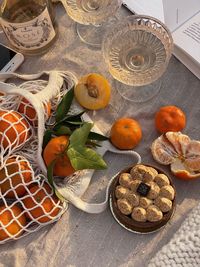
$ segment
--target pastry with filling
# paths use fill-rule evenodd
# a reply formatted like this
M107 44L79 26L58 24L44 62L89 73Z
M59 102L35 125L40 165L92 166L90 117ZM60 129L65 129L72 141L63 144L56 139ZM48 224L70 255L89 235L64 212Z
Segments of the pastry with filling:
M147 218L147 214L145 209L141 207L135 207L133 210L132 214L131 215L132 219L136 220L134 221L142 222L146 222Z
M155 205L151 205L147 208L146 213L147 211L147 220L150 222L155 222L159 221L163 218L163 214L161 210L156 206Z
M159 187L162 187L170 184L170 182L168 178L165 174L159 174L155 176L154 181Z
M121 185L128 188L130 187L130 182L132 181L132 177L130 173L122 173L119 178L119 182L120 184Z
M127 215L131 214L133 209L133 207L128 200L123 198L124 199L118 199L117 201L117 205L122 214Z
M167 186L163 186L160 190L160 196L167 198L171 200L173 200L175 196L175 192L173 187L170 185L165 185Z
M155 205L160 208L161 211L165 213L166 212L170 211L172 208L172 201L170 199L163 197L158 197L155 201Z

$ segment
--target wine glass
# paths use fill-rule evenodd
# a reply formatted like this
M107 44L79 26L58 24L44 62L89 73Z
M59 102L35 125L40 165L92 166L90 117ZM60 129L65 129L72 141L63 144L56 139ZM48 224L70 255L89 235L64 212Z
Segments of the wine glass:
M116 14L122 3L122 0L100 0L102 1L96 0L61 0L68 14L73 20L77 22L76 27L77 33L81 40L87 44L97 47L101 47L103 36L105 33L108 23L104 23L110 18Z
M165 71L168 65L171 55L173 47L173 40L170 32L164 24L158 20L152 17L141 15L131 15L111 27L110 28L105 35L102 46L104 58L108 66L110 74L116 79L114 87L116 88L123 98L135 102L144 102L155 96L159 91L161 87L161 79L159 79Z

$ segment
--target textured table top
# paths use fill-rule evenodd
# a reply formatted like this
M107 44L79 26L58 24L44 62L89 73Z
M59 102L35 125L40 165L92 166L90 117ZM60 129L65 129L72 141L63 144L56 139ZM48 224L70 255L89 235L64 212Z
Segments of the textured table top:
M0 247L0 266L55 266L59 267L64 266L88 267L93 266L132 266L136 267L147 266L149 261L163 245L167 244L192 208L196 206L200 198L199 192L200 186L200 181L187 182L179 181L172 177L177 190L177 208L174 216L164 229L154 234L140 235L130 233L117 224L108 209L103 213L96 215L87 214L70 205L66 212L58 222L43 229L16 242L11 242ZM143 134L143 140L135 150L140 153L143 161L157 165L150 154L150 146L152 142L158 135L154 126L154 114L161 105L176 105L183 109L187 117L187 125L184 132L194 139L200 139L199 126L200 110L199 106L200 94L200 81L183 65L172 56L168 69L162 79L162 88L159 94L148 102L141 104L134 104L123 100L113 88L111 104L104 110L88 113L102 131L106 133L115 119L124 116L129 116L138 120L142 126ZM97 72L105 75L112 84L114 79L109 75L100 50L91 49L79 40L75 30L75 24L66 14L60 3L56 7L57 19L59 26L59 38L48 53L40 57L26 57L24 64L19 68L18 73L36 73L40 71L56 69L73 71L79 77L90 72ZM105 193L105 189L110 177L118 171L131 163L131 159L107 153L105 158L109 166L108 170L95 172L91 185L83 198L88 201L103 201ZM123 7L120 11L121 17L130 14ZM0 34L0 41L6 43L4 36ZM166 166L165 170L169 173L169 168Z

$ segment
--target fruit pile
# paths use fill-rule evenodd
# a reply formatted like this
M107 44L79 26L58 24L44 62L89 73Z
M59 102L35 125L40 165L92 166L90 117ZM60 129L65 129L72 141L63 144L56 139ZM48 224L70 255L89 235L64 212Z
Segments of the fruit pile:
M59 219L65 209L65 205L63 197L58 193L54 186L54 176L64 177L72 175L78 170L87 169L106 169L106 164L100 155L94 149L99 146L98 141L108 140L108 138L91 131L93 124L82 121L82 116L85 111L77 113L71 112L71 107L75 92L78 98L77 89L80 83L74 88L72 88L57 101L57 106L53 100L54 106L50 102L45 102L43 111L46 124L46 131L43 139L42 156L47 169L47 178L41 174L38 175L38 166L33 165L38 162L31 156L31 146L37 139L38 123L37 111L25 97L16 97L15 101L18 105L13 105L14 109L5 109L5 101L7 96L3 94L0 104L0 141L1 149L0 154L1 158L0 171L0 192L1 196L0 205L0 243L13 239L17 239L36 230L45 225ZM89 91L89 94L97 93L97 97L92 96L92 107L96 109L105 107L108 104L110 96L110 87L106 79L97 74L90 74L84 82ZM96 102L101 101L100 105L93 104L96 97ZM104 96L104 84L106 87L106 93ZM50 117L50 124L47 123Z

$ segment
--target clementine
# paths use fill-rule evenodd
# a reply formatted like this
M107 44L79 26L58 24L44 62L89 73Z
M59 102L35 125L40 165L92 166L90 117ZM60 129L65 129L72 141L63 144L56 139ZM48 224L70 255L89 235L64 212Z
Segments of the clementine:
M3 240L9 239L9 237L17 237L23 233L23 228L26 224L26 218L24 214L22 209L16 205L13 205L9 207L9 210L5 205L1 205L0 208L0 238L1 242Z
M15 192L18 197L19 197L23 196L26 192L26 188L28 184L32 179L32 175L29 163L26 159L23 159L23 160L16 156L7 159L5 163L5 165L0 171L0 187L2 194L6 193L6 197L13 198L15 197Z
M0 143L1 141L4 148L9 147L10 143L12 147L21 145L25 143L27 141L30 136L30 126L26 119L20 114L19 113L12 110L10 111L0 110Z
M130 118L120 118L112 125L110 135L110 139L113 145L120 149L131 149L135 147L141 140L142 136L142 132L140 124L135 120Z
M21 102L20 103L18 108L18 112L19 112L25 116L29 121L32 125L37 125L37 116L36 111L32 105L26 98L22 98ZM51 103L49 102L45 105L44 105L46 117L48 119L50 117L51 113Z
M43 152L43 156L46 166L48 166L53 162L51 161L55 160L55 163L53 173L54 175L64 177L68 176L74 173L75 171L71 164L71 163L66 153L66 150L69 144L69 137L67 136L58 136L60 137L56 137L52 138L46 146Z
M22 201L24 205L28 211L26 214L29 219L30 219L34 218L37 222L44 223L48 222L52 220L57 216L60 211L60 207L57 206L59 201L59 200L55 195L51 196L52 192L52 190L49 185L45 183L43 187L39 185L35 185L29 189L30 193L30 194L27 193L26 197L23 198Z
M161 133L165 133L169 131L171 131L175 132L180 131L185 127L186 123L186 117L183 111L179 108L175 106L164 106L159 109L155 116L155 126L157 130Z

